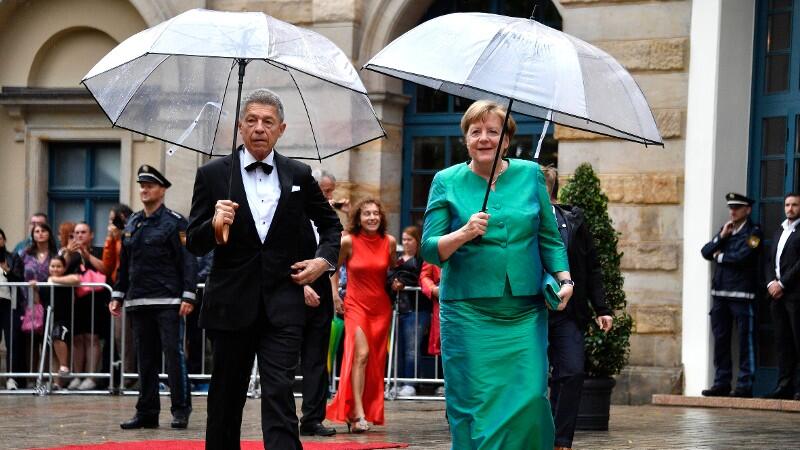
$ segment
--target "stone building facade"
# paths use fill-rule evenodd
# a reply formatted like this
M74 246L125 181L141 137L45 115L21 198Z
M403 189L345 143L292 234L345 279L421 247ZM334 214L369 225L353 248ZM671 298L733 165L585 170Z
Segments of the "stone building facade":
M589 161L599 173L620 238L629 308L636 321L629 366L619 378L614 400L625 403L645 403L653 393L684 393L696 395L709 382L710 354L708 311L709 266L699 257L699 246L712 235L725 216L720 194L730 189L746 192L754 31L754 2L750 0L553 0L565 31L607 50L631 72L649 100L666 147L648 148L557 126L558 166L564 179L582 162ZM359 67L389 42L421 21L435 0L14 0L0 2L0 180L0 225L13 243L24 236L29 213L48 209L52 161L59 142L84 141L112 142L119 147L118 200L139 208L134 172L143 162L161 168L174 185L168 192L167 205L181 212L188 213L194 170L204 159L186 150L167 157L163 143L124 130L114 129L77 83L100 57L128 36L192 8L263 11L275 17L314 30L332 39ZM400 81L364 71L360 72L388 137L324 161L323 166L340 180L338 195L379 197L387 209L392 231L396 234L402 221L404 111L409 100Z

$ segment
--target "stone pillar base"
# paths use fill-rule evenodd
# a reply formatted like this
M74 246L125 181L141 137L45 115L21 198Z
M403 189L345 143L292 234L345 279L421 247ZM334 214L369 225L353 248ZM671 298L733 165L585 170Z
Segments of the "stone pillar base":
M632 366L627 366L619 375L615 376L617 384L613 391L611 400L612 404L622 404L637 405L650 404L654 394L681 394L683 383L683 367Z

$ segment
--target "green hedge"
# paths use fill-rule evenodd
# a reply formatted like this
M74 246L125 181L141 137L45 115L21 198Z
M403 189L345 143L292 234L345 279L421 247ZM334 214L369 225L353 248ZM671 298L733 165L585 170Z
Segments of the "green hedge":
M608 199L601 189L599 180L590 164L584 162L576 170L574 174L560 191L559 202L579 207L584 211L586 221L592 234L599 261L601 265L607 302L613 311L613 327L608 333L603 333L594 321L590 324L585 343L586 361L586 374L590 377L602 377L618 374L627 365L630 344L629 340L634 325L632 317L626 311L627 302L623 288L624 280L620 270L621 253L617 250L619 232L614 229L607 210Z

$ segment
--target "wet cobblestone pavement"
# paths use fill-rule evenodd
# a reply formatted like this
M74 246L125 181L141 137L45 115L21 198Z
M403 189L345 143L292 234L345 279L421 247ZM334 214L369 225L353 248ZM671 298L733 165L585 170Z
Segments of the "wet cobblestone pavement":
M784 412L652 406L613 406L609 432L577 432L574 444L574 449L800 449L800 414ZM205 431L206 397L193 397L194 409L188 430L169 429L169 399L162 398L161 428L153 430L122 431L117 424L133 415L136 398L132 396L64 396L36 397L29 395L0 395L0 449L19 449L85 443L155 439L202 439ZM386 425L377 427L372 432L362 435L347 435L344 425L335 425L340 434L332 438L304 437L303 441L387 441L408 443L412 449L449 450L449 438L444 415L444 403L429 401L397 401L386 403ZM247 400L242 439L260 439L259 400Z

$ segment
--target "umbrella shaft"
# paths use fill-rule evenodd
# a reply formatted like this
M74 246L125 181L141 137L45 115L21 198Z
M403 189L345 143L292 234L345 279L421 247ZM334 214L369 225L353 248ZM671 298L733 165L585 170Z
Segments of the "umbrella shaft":
M241 100L245 71L248 61L240 58L237 62L239 67L238 74L238 80L237 101L235 115L231 152L232 155L236 150L237 134L239 118L239 113L241 105ZM234 165L231 163L231 172L229 176L228 197L229 199L231 196L231 191L233 175ZM240 168L236 167L237 171Z
M487 205L496 168L499 160L504 138L507 130L508 121L511 113L511 109L513 102L513 98L510 98L508 104L500 137L493 162L483 202L481 212L487 212Z

